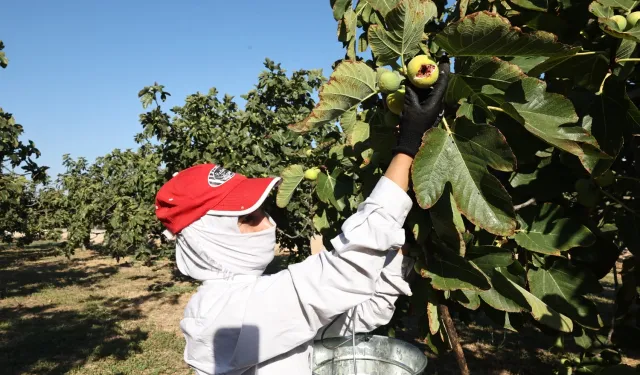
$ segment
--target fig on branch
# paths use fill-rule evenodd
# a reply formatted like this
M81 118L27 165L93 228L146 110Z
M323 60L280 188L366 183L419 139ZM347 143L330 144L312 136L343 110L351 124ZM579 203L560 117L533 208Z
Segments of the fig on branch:
M408 63L407 72L409 80L418 88L427 88L433 85L439 77L439 69L435 62L425 55L420 55L415 57Z
M628 28L631 28L635 26L640 18L640 11L636 11L631 13L626 16L626 20L628 25Z
M308 157L311 156L313 151L311 150L313 149L308 149L305 151L305 155Z
M304 173L304 178L308 179L306 180L314 181L317 179L320 172L320 169L316 167L312 167L314 168L307 169Z
M615 181L615 177L614 173L610 170L608 170L600 176L595 179L597 184L602 187L606 187L611 185L616 182Z
M405 92L404 88L402 88L390 94L386 98L386 102L388 107L391 112L397 115L400 115L403 109Z
M610 20L614 21L618 27L620 31L624 31L626 29L627 25L627 19L623 16L619 15L615 15L611 17Z
M378 83L380 90L384 93L391 93L396 91L400 88L401 80L399 76L395 72L386 71L380 75Z

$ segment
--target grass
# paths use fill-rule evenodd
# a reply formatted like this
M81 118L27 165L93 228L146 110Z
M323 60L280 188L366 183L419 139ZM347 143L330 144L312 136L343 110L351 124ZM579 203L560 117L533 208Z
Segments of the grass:
M0 249L0 367L3 374L191 374L182 359L184 340L178 326L184 307L196 287L188 282L175 281L172 275L172 266L167 262L159 262L151 267L114 260L88 251L78 251L71 260L56 255L53 244L42 243L23 249Z
M77 251L71 260L57 255L54 243L38 243L22 249L0 248L0 373L8 375L23 374L193 374L182 360L184 340L178 326L184 307L195 289L195 285L177 278L175 267L164 260L148 266L126 260L119 262L91 251ZM469 320L456 320L469 366L473 374L507 375L512 374L550 374L560 355L552 350L553 338L542 334L537 328L529 326L516 333L492 326L486 318L476 316ZM458 373L454 355L450 352L437 357L429 355L428 375L453 375ZM609 276L602 281L606 289L600 295L589 297L598 305L606 325L612 310L613 278ZM634 366L640 363L635 333L625 349L625 362ZM283 268L285 256L279 256L269 268L269 274ZM410 322L414 328L422 323Z

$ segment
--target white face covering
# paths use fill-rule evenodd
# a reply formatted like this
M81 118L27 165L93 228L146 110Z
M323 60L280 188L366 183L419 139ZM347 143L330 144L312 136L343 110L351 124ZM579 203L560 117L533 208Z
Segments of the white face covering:
M181 231L177 237L176 248L176 259L179 270L184 274L199 280L210 280L230 278L235 275L251 275L258 276L262 274L269 263L273 260L276 238L276 229L275 222L269 217L272 227L258 232L250 233L241 233L238 226L238 217L230 217L206 215Z

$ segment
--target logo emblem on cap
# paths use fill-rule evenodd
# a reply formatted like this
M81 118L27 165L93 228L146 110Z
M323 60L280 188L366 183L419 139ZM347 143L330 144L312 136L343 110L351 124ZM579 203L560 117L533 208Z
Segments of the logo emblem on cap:
M210 172L208 176L208 182L211 187L218 187L220 186L232 178L236 174L216 165Z

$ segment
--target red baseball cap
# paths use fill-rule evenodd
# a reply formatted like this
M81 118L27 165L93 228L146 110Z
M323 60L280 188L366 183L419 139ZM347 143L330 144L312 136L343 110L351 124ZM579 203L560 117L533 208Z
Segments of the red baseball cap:
M183 229L207 214L222 216L240 216L248 214L259 208L270 192L280 181L280 177L260 178L248 178L242 175L234 173L214 164L204 164L191 167L176 174L166 183L159 190L156 197L156 216L172 234L177 234Z

